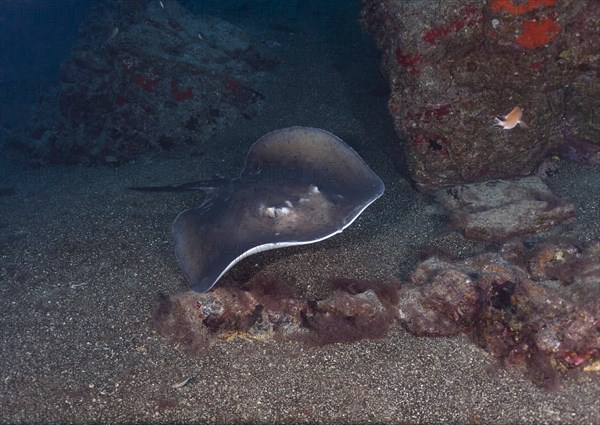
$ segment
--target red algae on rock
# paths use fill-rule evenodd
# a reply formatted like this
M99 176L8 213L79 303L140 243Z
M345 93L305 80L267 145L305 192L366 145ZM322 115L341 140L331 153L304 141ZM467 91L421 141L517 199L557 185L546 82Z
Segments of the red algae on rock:
M171 80L171 91L172 97L175 101L180 102L186 100L193 99L193 87L188 87L184 90L180 89L176 80Z
M474 343L504 363L519 368L539 386L551 389L559 384L561 376L571 370L592 365L600 356L600 259L598 255L600 244L594 243L583 249L564 243L556 245L548 243L530 253L521 244L516 242L504 245L497 253L486 254L460 261L447 261L433 257L421 263L411 278L412 285L403 285L400 291L399 315L401 325L411 333L424 336L443 336L468 333ZM565 264L558 274L557 265ZM533 276L529 270L536 270ZM552 256L551 262L545 257Z
M435 43L439 40L453 33L459 32L466 27L472 26L482 21L483 17L479 10L473 6L469 6L462 10L458 19L456 19L445 26L433 28L425 33L423 40L431 44Z
M418 75L420 72L416 66L419 61L421 60L421 56L416 54L413 55L404 53L399 49L396 49L395 54L395 58L397 63L403 67L412 75Z
M141 74L135 74L132 79L134 83L138 86L142 88L146 91L153 91L159 81L158 77L153 78L147 77Z
M242 287L218 287L207 293L189 291L157 299L153 320L155 329L166 338L191 354L199 354L216 342L233 338L294 340L312 347L384 337L391 326L398 324L415 336L449 336L466 333L475 344L508 365L520 368L541 387L554 388L559 384L561 376L571 370L592 370L600 355L600 242L583 247L576 242L561 241L545 243L531 251L519 242L504 244L498 251L462 260L436 257L430 257L419 264L408 282L393 282L387 283L349 279L332 280L332 293L323 300L305 299L275 278L257 278Z
M504 11L514 15L521 15L531 11L554 6L556 4L556 0L528 0L524 1L514 0L491 0L491 10L496 13L499 12Z

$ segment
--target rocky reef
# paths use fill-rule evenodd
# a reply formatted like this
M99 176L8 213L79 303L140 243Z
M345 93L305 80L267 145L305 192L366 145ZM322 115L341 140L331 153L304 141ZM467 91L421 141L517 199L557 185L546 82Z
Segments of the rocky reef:
M200 144L220 128L241 119L252 119L263 96L253 86L267 75L277 63L263 44L255 42L238 28L218 18L192 15L174 0L140 0L124 2L113 0L99 3L81 26L81 35L70 56L61 66L59 85L39 99L30 132L12 142L13 147L38 164L52 163L117 164L136 158L145 153Z
M156 298L153 323L159 333L191 354L201 353L217 341L238 337L256 339L274 338L299 341L311 346L383 337L391 326L399 324L410 333L419 336L446 336L465 334L477 345L505 364L519 368L539 385L548 388L557 386L562 376L573 370L595 373L600 371L600 243L583 247L572 241L546 242L534 249L528 249L520 242L507 243L498 251L459 261L433 256L421 262L407 282L375 282L345 279L331 281L331 296L321 300L301 298L276 278L256 279L241 287L218 287L207 293L187 292Z
M549 151L560 151L563 156L578 160L598 160L600 94L598 59L600 9L595 1L513 0L424 2L417 0L363 0L362 27L374 37L383 54L382 69L389 80L391 91L389 107L399 137L404 141L412 178L420 189L430 192L444 186L530 174ZM496 116L501 119L518 106L523 110L522 120L528 125L505 129L494 125Z
M467 238L495 242L503 242L515 237L546 231L566 220L575 217L575 205L555 196L539 177L532 176L508 180L495 180L479 183L464 184L438 190L435 194L437 200L448 210L452 223L450 227L459 231Z

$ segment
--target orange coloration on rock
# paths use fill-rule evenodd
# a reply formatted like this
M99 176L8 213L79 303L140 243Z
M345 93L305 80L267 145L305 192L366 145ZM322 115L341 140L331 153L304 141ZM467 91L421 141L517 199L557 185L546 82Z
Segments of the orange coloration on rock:
M529 0L522 2L515 0L492 0L491 5L491 10L495 13L505 11L511 14L516 15L521 15L530 11L547 7L555 6L557 0Z
M532 21L527 21L523 23L523 32L515 41L521 46L529 49L533 49L542 46L555 39L561 31L561 26L551 19L543 18L540 22Z

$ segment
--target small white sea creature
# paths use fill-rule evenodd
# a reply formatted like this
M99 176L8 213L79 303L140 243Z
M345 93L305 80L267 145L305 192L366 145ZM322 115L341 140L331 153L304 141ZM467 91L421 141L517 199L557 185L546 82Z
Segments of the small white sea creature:
M164 5L163 5L162 1L159 0L159 3L162 9L164 9Z
M107 39L111 39L115 37L116 37L119 31L119 28L115 26L116 27L112 27L109 33L109 38Z
M502 118L498 117L495 118L495 125L499 126L506 130L512 129L518 125L524 128L527 128L527 125L521 120L523 113L522 109L518 106L515 106L509 113Z
M177 388L182 388L188 384L191 380L192 378L191 376L178 383L173 384L171 387L174 388L179 389Z

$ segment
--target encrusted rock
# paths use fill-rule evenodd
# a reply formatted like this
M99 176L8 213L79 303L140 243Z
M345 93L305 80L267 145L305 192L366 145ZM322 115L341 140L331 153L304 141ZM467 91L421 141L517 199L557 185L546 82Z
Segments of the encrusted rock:
M299 340L311 345L320 345L338 342L350 342L365 338L383 337L393 321L393 312L389 305L389 299L378 296L376 291L361 283L361 292L353 293L338 289L328 298L320 301L303 299L295 296L289 287L275 279L253 281L247 288L218 287L206 293L188 291L169 297L163 296L157 297L154 314L154 325L156 330L172 342L182 346L188 352L197 353L206 349L216 341L233 337L260 339L277 337Z
M435 197L449 210L453 221L453 226L463 233L465 237L496 242L503 241L513 237L547 230L567 219L575 216L575 206L555 196L537 176L511 180L499 180L461 185L438 190Z
M436 262L427 261L419 265L421 275L426 268L429 278L425 281L421 281L419 286L402 288L398 311L400 321L406 330L416 335L439 336L448 336L467 331L471 325L475 311L473 307L478 305L478 292L471 279L468 275L457 269L448 267L438 268L440 264ZM443 311L447 314L440 315L439 311Z
M255 280L242 288L218 287L207 293L187 292L158 299L154 315L154 326L164 336L189 352L196 353L208 348L214 341L236 337L255 338L284 338L303 342L311 346L383 337L391 325L398 322L410 333L420 336L448 336L464 333L470 335L474 343L505 363L521 367L539 386L552 387L558 383L561 374L571 369L595 370L600 355L600 242L583 247L565 242L543 244L531 252L516 241L505 245L496 253L489 253L459 261L452 261L433 257L421 262L407 284L385 283L339 279L332 282L333 293L324 300L307 300L294 295L288 287L275 279Z
M113 0L99 3L81 27L81 36L70 56L61 66L59 86L39 100L30 132L11 145L26 155L27 159L42 163L97 163L116 164L133 159L144 153L200 144L220 128L241 119L251 119L262 96L253 86L276 64L261 43L255 43L238 28L218 18L191 15L174 0L152 1L145 0L121 2Z
M559 381L559 372L591 364L600 357L600 246L597 242L584 249L563 242L556 244L547 243L530 253L517 243L506 244L498 254L486 254L458 262L450 262L432 258L421 263L412 279L414 286L403 286L400 291L399 315L401 324L410 332L419 335L451 335L463 332L470 334L474 342L494 356L510 364L521 366L536 383L546 387L554 387Z
M566 143L564 150L573 158L589 159L600 138L597 115L600 104L600 86L596 81L600 33L597 27L600 11L595 0L568 2L552 0L427 1L417 0L363 0L362 25L375 39L383 53L382 68L389 78L391 91L389 107L398 134L404 141L411 173L418 188L430 192L443 186L530 174L548 151ZM494 125L496 116L502 118L517 106L523 110L522 120L528 125L504 129Z

